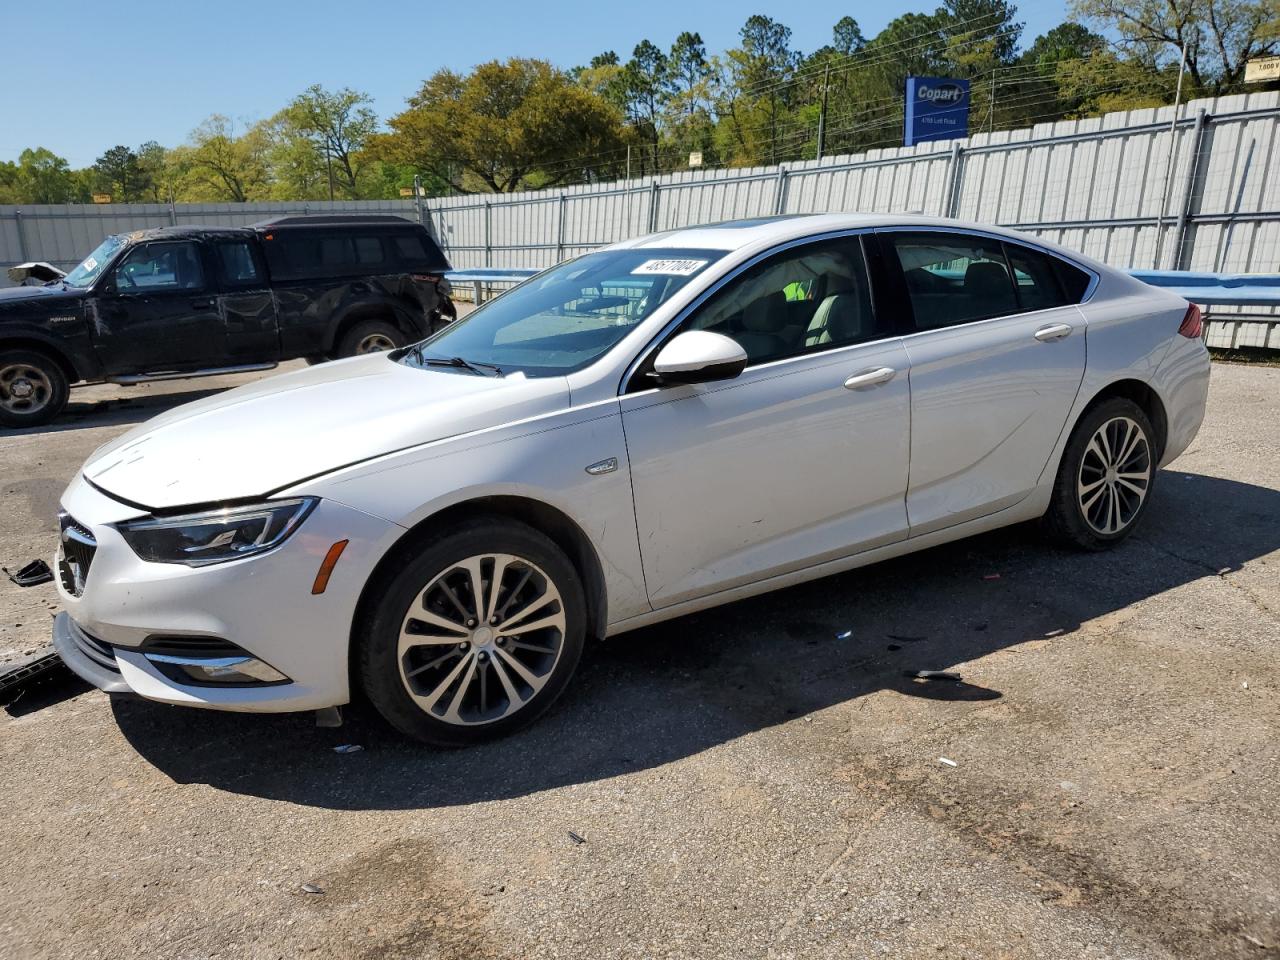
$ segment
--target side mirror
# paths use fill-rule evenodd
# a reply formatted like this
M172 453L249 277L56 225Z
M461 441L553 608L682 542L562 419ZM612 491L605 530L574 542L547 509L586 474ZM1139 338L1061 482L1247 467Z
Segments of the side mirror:
M737 342L724 335L708 331L688 331L678 335L661 349L654 361L654 374L661 385L689 384L731 379L741 374L748 362L747 354Z

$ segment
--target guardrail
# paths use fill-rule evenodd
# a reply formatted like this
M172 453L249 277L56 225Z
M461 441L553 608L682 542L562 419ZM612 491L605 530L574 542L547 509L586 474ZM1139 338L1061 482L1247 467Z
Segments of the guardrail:
M500 284L504 285L501 289L517 284L541 271L536 269L519 269L477 268L473 269L446 272L446 277L455 288L455 295L460 284L468 284L472 287L473 301L477 306L494 295L495 285Z
M1280 274L1222 274L1182 271L1129 270L1130 275L1151 285L1169 290L1206 308L1206 341L1209 346L1230 349L1245 347L1280 350L1280 315L1260 312L1214 313L1210 307L1280 308ZM454 286L469 284L476 305L541 271L535 269L478 268L447 273Z

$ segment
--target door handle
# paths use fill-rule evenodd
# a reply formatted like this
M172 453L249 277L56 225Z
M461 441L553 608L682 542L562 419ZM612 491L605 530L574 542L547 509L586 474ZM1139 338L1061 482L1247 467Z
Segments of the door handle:
M1042 342L1048 342L1062 339L1070 335L1073 331L1073 327L1070 324L1060 323L1044 326L1037 330L1034 334L1035 339Z
M897 370L887 367L874 368L851 376L844 383L845 388L851 390L857 390L881 385L893 379Z

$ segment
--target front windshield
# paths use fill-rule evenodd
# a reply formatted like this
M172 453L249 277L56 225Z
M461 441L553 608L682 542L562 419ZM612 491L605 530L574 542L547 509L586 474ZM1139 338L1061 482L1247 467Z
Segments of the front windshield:
M600 251L571 260L537 275L452 324L405 355L400 361L413 366L459 358L470 364L497 366L503 373L521 371L530 376L564 375L585 367L603 355L650 314L709 265L723 256L725 251L647 248Z
M87 288L97 279L115 254L125 243L124 238L119 236L109 236L83 261L68 274L63 281L68 286L79 288Z

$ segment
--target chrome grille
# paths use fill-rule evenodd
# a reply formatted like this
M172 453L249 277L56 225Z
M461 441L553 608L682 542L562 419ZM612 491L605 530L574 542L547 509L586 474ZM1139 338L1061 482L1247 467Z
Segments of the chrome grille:
M59 518L61 547L58 558L58 573L64 589L74 597L82 594L97 547L96 540L89 529L65 512L61 512Z

